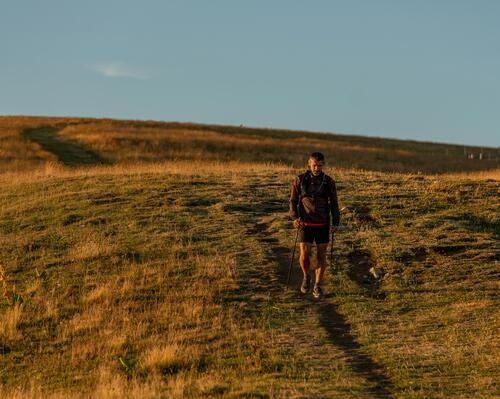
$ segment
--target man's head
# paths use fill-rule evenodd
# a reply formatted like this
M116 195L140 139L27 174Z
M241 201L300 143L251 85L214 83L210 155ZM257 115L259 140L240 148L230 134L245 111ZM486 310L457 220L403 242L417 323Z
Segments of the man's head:
M325 164L324 156L322 153L318 152L313 152L310 156L308 161L308 165L309 169L314 176L316 176L320 174Z

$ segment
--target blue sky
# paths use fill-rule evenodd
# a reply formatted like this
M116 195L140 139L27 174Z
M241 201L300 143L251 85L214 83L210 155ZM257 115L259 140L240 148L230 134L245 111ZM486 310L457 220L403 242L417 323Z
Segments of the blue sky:
M0 16L0 115L65 115L197 122L298 129L500 147L500 0L362 0L338 1L250 0L172 1L86 0L2 1Z

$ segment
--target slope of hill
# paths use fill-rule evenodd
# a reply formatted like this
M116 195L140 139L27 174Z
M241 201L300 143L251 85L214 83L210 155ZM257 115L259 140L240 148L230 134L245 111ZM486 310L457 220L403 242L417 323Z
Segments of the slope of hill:
M500 169L500 153L499 149L387 139L281 130L181 123L129 121L70 118L0 117L0 138L2 142L2 159L9 159L9 166L16 157L34 158L33 145L37 143L64 163L70 165L76 163L71 159L78 154L83 155L83 164L95 161L102 163L122 163L155 162L163 160L194 160L198 159L223 161L234 160L246 162L271 162L300 167L305 163L307 154L320 149L336 167L395 172L409 172L436 173Z
M499 185L498 172L431 176L331 168L326 171L337 179L340 204L347 207L335 239L333 265L327 270L327 299L321 303L298 294L299 272L295 261L291 290L284 286L294 235L286 216L289 184L299 169L276 163L192 160L155 162L131 165L133 146L117 147L126 153L123 159L97 137L87 141L69 130L56 133L73 137L66 143L31 119L18 126L3 149L16 148L0 175L0 282L4 292L0 308L0 397L150 397L297 398L301 397L356 398L445 398L496 397L500 354L497 343L499 332ZM77 168L65 166L58 161L69 146ZM368 271L373 266L384 269L384 277L376 280ZM44 119L42 125L60 123ZM103 162L111 165L86 166Z

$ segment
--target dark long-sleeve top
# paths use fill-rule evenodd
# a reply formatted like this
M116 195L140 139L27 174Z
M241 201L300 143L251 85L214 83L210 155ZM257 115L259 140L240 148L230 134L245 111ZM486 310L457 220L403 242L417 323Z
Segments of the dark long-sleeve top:
M301 174L295 178L292 184L289 205L290 203L289 215L294 220L299 218L304 222L330 225L330 213L332 216L332 224L337 227L340 222L340 214L335 181L327 175L324 176L325 180L322 187L323 177L323 173L317 176L312 175L310 172L305 172L310 174L309 184L302 184L305 174ZM304 189L305 193L301 192Z

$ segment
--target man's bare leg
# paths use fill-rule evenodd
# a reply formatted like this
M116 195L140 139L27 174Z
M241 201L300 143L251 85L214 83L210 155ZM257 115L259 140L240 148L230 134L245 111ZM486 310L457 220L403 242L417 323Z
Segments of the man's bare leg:
M327 253L328 243L324 243L326 244L318 244L317 247L317 254L318 266L315 272L315 283L319 285L323 277L326 267L326 257Z
M300 243L300 254L299 263L304 275L305 279L310 269L310 259L312 243Z
M304 294L309 293L311 288L311 277L308 273L310 269L310 259L311 249L312 243L300 243L300 256L299 263L304 275L300 290Z

